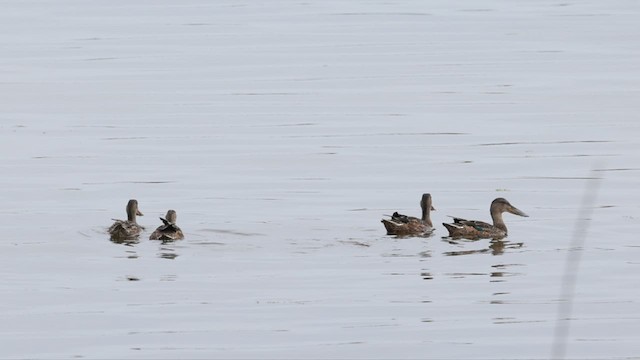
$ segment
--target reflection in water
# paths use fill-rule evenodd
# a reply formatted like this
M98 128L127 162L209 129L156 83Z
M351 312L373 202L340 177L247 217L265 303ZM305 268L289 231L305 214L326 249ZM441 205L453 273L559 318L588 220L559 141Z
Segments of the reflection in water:
M522 242L510 242L503 239L491 239L487 248L478 249L460 250L443 252L442 254L446 256L456 256L476 254L489 253L493 255L502 255L506 249L518 249L524 246ZM450 278L465 278L471 276L490 276L490 282L504 282L506 277L520 275L519 273L503 271L507 266L522 266L519 264L497 264L491 266L492 270L485 272L466 272L446 273L442 274ZM442 241L461 247L471 243L477 244L484 239L477 239L473 240L461 238L462 239L454 239L447 237ZM423 269L420 275L423 280L434 280L434 274L427 269ZM431 250L424 250L417 255L422 258L429 258L433 256ZM390 255L393 256L400 256L398 255Z
M179 256L176 252L175 254L176 249L168 246L175 243L181 239L155 239L151 242L159 242L160 246L159 251L160 251L158 255L161 258L172 260Z
M369 247L372 246L366 243L354 240L341 240L338 242L345 244L349 244L357 246L365 247Z
M114 244L123 245L131 248L131 250L126 250L128 260L129 259L137 259L138 257L137 253L134 249L133 251L135 245L139 243L139 239L138 237L128 238L124 238L110 237L110 241L114 243Z
M118 244L128 246L133 246L139 243L139 239L138 237L132 238L124 238L110 237L110 241L116 244Z
M489 277L491 283L506 282L508 277L522 275L518 272L505 271L505 269L514 266L523 266L523 264L513 264L499 264L491 265L490 271L484 272L457 272L443 273L443 275L451 279L462 279L472 277ZM445 253L443 254L448 256L455 255L473 254L482 253L487 253L491 251L490 247L489 249L485 249L461 251L456 252L456 254ZM422 269L420 275L423 280L434 280L434 274L427 269ZM494 292L491 296L500 296L509 294L509 292ZM496 304L505 302L500 300L496 300L491 302ZM499 241L502 243L501 247L506 246L508 249L510 244L504 246L504 241ZM519 243L513 245L519 247L523 245Z
M491 278L490 282L504 282L508 280L506 278L513 276L521 275L521 273L515 272L505 271L501 271L508 267L513 266L522 266L522 264L499 264L490 266L494 269L491 272ZM508 294L507 292L498 292L493 294L493 296L498 296Z
M177 275L169 274L165 275L163 275L160 277L160 281L172 281L170 282L176 281L177 277Z
M488 274L486 273L477 273L471 272L465 273L459 272L461 273L455 272L457 273L445 273L444 275L448 276L451 278L465 278L471 276L483 276Z
M166 247L161 247L160 250L159 257L162 258L172 260L178 257L179 256L176 252L175 254L175 249Z
M164 245L171 244L176 242L176 239L161 239L157 241L160 241L162 245Z
M508 267L513 266L522 266L522 264L499 264L495 265L492 265L493 270L490 274L491 279L490 282L505 282L506 280L505 278L514 276L521 275L521 273L515 272L501 271ZM496 296L508 294L509 293L499 292L500 293L495 293L492 295Z
M473 254L484 253L489 252L489 249L481 249L477 250L470 250L456 251L444 252L443 254L447 256L451 256L468 255Z
M502 255L506 249L517 249L523 246L523 242L516 243L507 241L503 239L491 239L488 248L468 250L450 251L442 253L447 256L454 256L475 254L486 253L490 253L493 255ZM454 245L458 245L462 246L462 244L472 242L474 243L480 240L457 239L457 240L448 238L443 240L447 242Z
M161 252L159 255L160 259L161 258L172 260L178 257L178 254L173 253L169 253Z
M498 304L507 304L508 302L501 300L491 300L489 303L493 305Z
M176 253L176 249L167 245L173 244L176 240L158 240L160 247L158 256L161 258L172 260L180 256ZM139 257L137 253L134 249L136 245L140 243L139 238L134 238L126 239L110 238L110 241L116 244L127 246L131 248L131 250L126 250L127 258L132 259L136 259Z
M497 317L493 319L493 323L496 324L514 324L533 323L543 323L547 321L545 320L518 320L517 318L513 317Z
M498 146L519 145L542 144L565 144L588 143L608 143L612 141L606 140L565 140L563 141L530 141L512 142L508 142L486 143L478 144L475 146Z
M504 282L507 280L502 278L510 276L516 275L516 273L511 273L499 271L494 271L496 272L491 272L490 277L493 278L489 281L494 282Z
M506 242L501 240L491 240L490 243L489 247L492 251L492 255L502 255L504 252Z
M423 272L419 275L425 280L433 280L433 275L429 272Z
M222 229L203 229L200 231L207 232L213 232L223 234L235 235L242 236L262 236L265 234L256 233L242 232L234 230Z
M413 254L406 254L394 253L386 254L384 253L380 255L384 257L393 257L397 258L406 257L415 257L415 255ZM396 251L402 251L399 249L393 249Z

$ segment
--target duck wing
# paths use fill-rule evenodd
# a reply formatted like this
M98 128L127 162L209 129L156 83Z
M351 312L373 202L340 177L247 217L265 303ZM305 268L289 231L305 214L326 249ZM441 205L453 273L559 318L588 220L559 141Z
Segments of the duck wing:
M409 222L421 221L421 220L415 217L413 217L401 214L397 212L394 212L391 217L392 222L393 221L398 222L406 224L411 223Z
M489 231L493 229L494 227L493 225L482 221L481 221L468 220L463 223L463 225L470 226L479 231Z
M461 218L453 217L454 224L464 225L465 226L469 226L479 231L486 231L491 229L495 227L491 224L485 222L474 220L468 220Z
M170 222L164 218L160 217L160 219L164 224L160 226L151 234L150 239L153 240L179 240L184 238L184 235L181 229L174 223Z
M164 224L157 228L157 230L166 232L179 231L180 229L176 224L169 221L164 218L160 217L160 219L163 223Z
M115 220L114 224L110 227L108 231L112 238L127 238L136 237L145 229L142 226L130 221L121 220L113 219Z

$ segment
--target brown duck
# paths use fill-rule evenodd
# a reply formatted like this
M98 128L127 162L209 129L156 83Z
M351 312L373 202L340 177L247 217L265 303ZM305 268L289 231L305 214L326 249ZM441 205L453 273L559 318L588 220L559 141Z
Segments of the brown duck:
M177 217L176 211L172 210L168 210L165 218L160 217L160 219L164 224L160 226L150 235L150 240L162 240L166 241L179 240L184 238L184 235L181 229L176 225L176 221Z
M507 212L520 216L527 217L529 216L512 205L505 198L497 198L491 203L490 210L491 216L493 221L493 225L484 222L453 217L454 221L452 224L442 223L447 229L451 237L461 237L470 239L487 238L502 238L507 236L507 228L503 220L502 213Z
M112 224L108 231L113 240L128 240L137 238L144 229L144 227L136 223L136 216L143 216L143 213L140 212L138 208L138 202L134 199L130 199L126 207L127 220L111 219L116 221Z
M430 211L435 210L432 205L432 198L430 194L424 193L420 203L422 210L422 216L420 219L400 214L398 212L394 212L390 219L382 219L381 221L385 227L388 235L407 236L422 236L431 234L434 229L430 217Z

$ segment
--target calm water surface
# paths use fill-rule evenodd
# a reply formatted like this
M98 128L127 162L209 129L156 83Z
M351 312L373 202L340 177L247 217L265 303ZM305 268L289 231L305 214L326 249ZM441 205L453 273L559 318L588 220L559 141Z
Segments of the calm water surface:
M495 0L477 4L411 1L390 4L358 1L240 3L203 1L138 3L105 0L80 5L65 0L54 4L10 3L0 15L2 30L0 152L2 219L0 306L0 358L548 358L551 353L564 268L581 201L590 178L601 178L584 241L567 342L567 358L638 358L640 321L637 284L640 250L635 234L639 224L640 123L637 118L640 86L638 6L626 1L560 3L552 1L516 3ZM488 206L495 197L505 197L531 217L504 216L511 235L502 241L449 240L441 224L449 215L489 220ZM437 231L432 237L399 239L385 235L380 218L395 211L417 215L421 193L433 193ZM106 232L112 218L122 218L129 198L138 199L147 231L137 244L112 244ZM167 244L146 240L168 208L176 209L186 240Z

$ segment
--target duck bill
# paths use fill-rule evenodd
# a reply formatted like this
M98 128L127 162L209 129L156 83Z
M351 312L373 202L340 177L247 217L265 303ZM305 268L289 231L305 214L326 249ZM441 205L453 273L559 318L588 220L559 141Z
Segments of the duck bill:
M139 216L144 216L144 214L138 210L136 210L136 215Z
M431 211L436 211L436 210L432 205L431 207Z
M514 207L511 207L507 210L512 214L524 217L530 217L527 214L520 210Z

